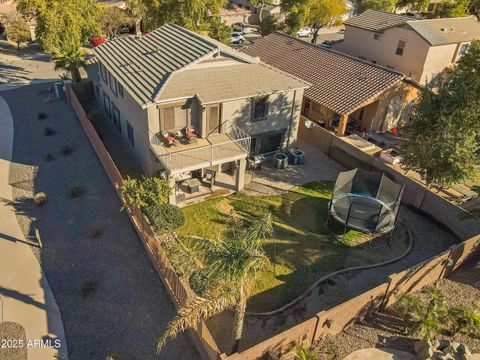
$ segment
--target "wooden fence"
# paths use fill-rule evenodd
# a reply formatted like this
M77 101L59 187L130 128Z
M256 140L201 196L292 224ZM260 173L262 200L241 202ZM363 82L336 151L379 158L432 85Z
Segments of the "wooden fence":
M210 332L204 322L200 322L194 332L193 340L202 357L209 360L251 360L263 358L270 350L278 350L291 343L301 343L309 345L320 340L326 335L335 335L372 313L393 303L403 294L420 289L448 275L480 251L480 234L451 247L451 248L435 257L397 274L391 274L386 282L349 300L335 307L318 313L313 317L293 327L241 352L229 356L221 353ZM189 293L176 273L162 247L161 241L155 234L146 219L138 208L126 205L127 212L150 258L172 299L177 307L184 305L190 300ZM69 100L90 142L123 204L125 203L121 193L122 177L80 104L71 87L66 86L67 100ZM316 142L317 146L327 149L331 147L332 138L322 133L325 141Z
M66 86L66 92L67 100L71 105L79 120L81 125L89 140L106 173L115 189L139 237L147 251L150 261L156 269L169 295L177 308L186 305L190 299L188 290L185 287L175 271L162 247L161 241L152 229L148 221L139 208L130 205L126 203L122 195L121 190L123 179L120 173L92 124L88 118L84 110L71 86ZM204 322L200 322L194 332L193 340L201 355L206 359L217 359L220 352L213 338Z

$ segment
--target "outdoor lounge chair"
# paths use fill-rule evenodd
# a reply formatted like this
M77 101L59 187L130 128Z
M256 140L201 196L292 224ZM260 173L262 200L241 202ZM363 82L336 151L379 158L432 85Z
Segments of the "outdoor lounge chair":
M173 145L175 141L175 137L166 131L162 131L162 137L163 137L165 142L169 145Z
M189 143L197 143L197 137L195 129L192 127L189 127L185 128L185 135Z

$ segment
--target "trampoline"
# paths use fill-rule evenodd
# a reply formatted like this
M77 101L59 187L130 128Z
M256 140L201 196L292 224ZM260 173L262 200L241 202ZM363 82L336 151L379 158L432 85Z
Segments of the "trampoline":
M360 169L356 169L339 173L335 185L333 195L328 207L327 225L330 216L340 223L344 225L344 236L348 228L368 234L391 234L395 228L401 203L401 198L403 191L403 186L394 182L383 174L370 172Z

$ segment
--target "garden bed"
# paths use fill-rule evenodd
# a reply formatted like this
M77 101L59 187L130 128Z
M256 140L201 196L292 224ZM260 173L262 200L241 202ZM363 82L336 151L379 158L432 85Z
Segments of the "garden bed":
M389 308L384 312L379 313L353 326L334 337L327 340L331 359L341 359L352 352L363 348L380 347L386 347L409 352L413 352L413 345L420 337L405 334L402 323ZM442 279L437 283L437 287L444 295L448 304L452 306L457 306L461 305L473 307L480 312L480 271L479 273L480 262L476 260L466 264L447 279ZM460 334L452 336L445 332L437 338L458 342L466 345L472 353L480 353L480 339L476 337Z
M215 239L221 239L232 211L246 219L255 218L269 212L273 215L275 233L273 237L264 241L264 248L272 263L271 267L260 276L254 288L253 293L248 305L248 310L256 312L270 311L280 307L293 300L300 295L319 278L330 273L347 267L372 264L395 258L404 252L408 246L407 234L399 229L391 246L385 246L375 249L375 245L387 243L385 237L376 238L369 244L370 237L355 231L348 231L343 239L343 228L330 219L329 226L325 226L328 204L333 188L333 182L314 182L280 195L260 197L238 193L225 198L218 198L184 208L186 224L177 231L181 244L170 243L167 249L171 261L179 274L188 281L188 277L197 268L190 254L185 253L190 250L184 240L191 236L197 236Z

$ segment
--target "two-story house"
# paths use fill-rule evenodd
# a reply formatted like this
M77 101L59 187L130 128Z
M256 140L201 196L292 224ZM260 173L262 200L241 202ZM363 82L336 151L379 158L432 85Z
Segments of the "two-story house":
M311 83L311 87L305 90L302 108L302 115L307 119L336 132L338 136L348 135L357 132L361 134L367 132L371 133L388 131L395 127L401 127L407 124L409 120L413 101L416 97L417 89L404 82L404 74L375 64L280 33L272 33L265 37L258 39L251 45L241 50L252 56L257 56L266 63L279 69Z
M372 10L368 10L361 14L351 18L345 22L345 36L343 41L333 45L334 49L365 60L402 72L413 80L423 85L431 83L441 79L441 74L451 69L459 59L468 49L469 43L480 38L480 24L472 17L449 18L418 20L405 16Z
M256 154L271 153L293 145L296 140L303 92L307 83L268 66L249 56L216 41L172 24L168 24L144 36L131 36L116 38L95 48L94 57L88 69L89 77L92 81L97 101L111 119L111 129L120 133L126 147L130 149L142 169L148 174L158 174L168 177L174 190L171 199L171 203L184 203L189 197L198 195L200 186L208 184L212 187L223 183L232 189L243 189L247 157ZM231 174L231 178L220 181L220 176Z

